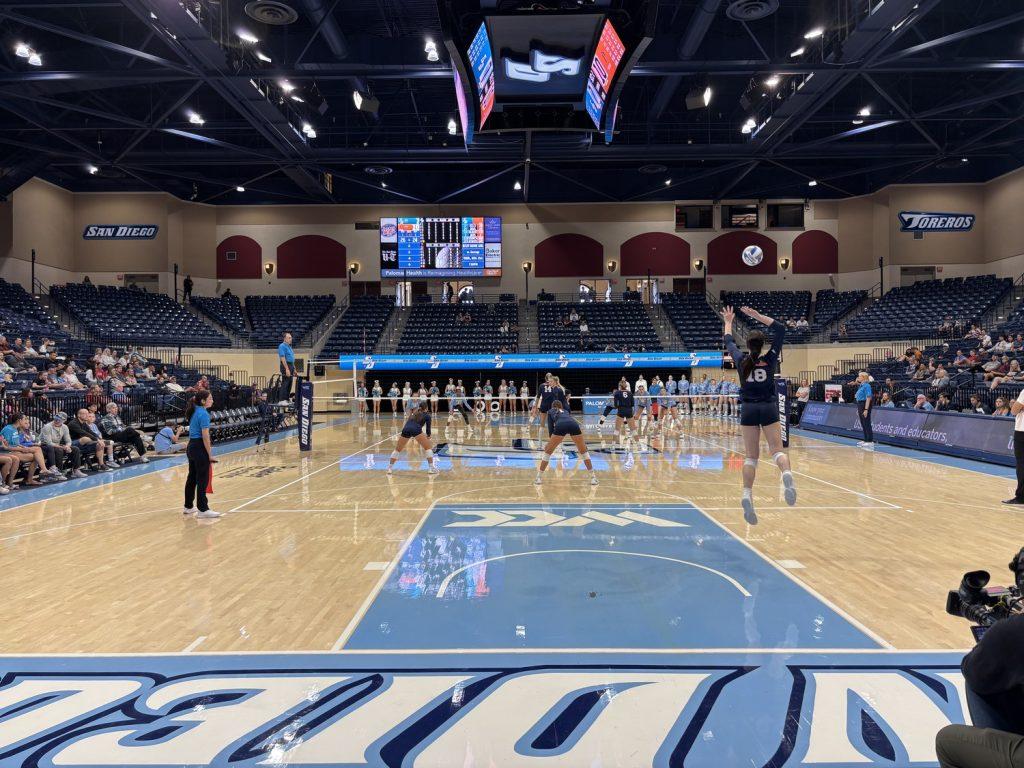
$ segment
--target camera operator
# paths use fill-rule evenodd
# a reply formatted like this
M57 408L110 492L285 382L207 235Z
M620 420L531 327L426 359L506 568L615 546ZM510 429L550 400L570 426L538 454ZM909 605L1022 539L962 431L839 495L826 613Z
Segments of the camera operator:
M1024 654L1024 614L1018 614L998 621L988 628L977 645L962 661L962 670L966 681L967 697L974 726L951 725L944 728L937 734L936 747L940 768L1024 768Z

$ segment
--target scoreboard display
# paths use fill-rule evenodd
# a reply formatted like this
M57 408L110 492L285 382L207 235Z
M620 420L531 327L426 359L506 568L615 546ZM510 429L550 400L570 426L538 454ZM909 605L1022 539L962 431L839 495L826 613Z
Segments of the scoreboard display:
M500 217L471 217L388 217L380 219L380 269L382 278L432 278L501 277L501 251L502 230Z

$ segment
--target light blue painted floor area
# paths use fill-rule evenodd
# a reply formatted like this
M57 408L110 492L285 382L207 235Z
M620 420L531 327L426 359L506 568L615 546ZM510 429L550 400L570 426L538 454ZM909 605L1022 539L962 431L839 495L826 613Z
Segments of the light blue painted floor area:
M690 504L492 504L434 506L392 570L345 647L355 649L542 648L768 648L876 648L880 645L861 629Z

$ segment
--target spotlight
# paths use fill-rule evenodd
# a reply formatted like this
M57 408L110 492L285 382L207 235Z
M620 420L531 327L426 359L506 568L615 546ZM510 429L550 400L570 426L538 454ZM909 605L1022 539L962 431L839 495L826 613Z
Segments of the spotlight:
M28 59L28 63L33 66L42 66L42 61L40 56L37 52L32 52Z
M286 80L279 81L279 86L286 95L290 93L296 88Z
M381 187L385 189L386 189L388 185L383 181L381 181Z
M199 114L193 111L189 110L187 114L189 122L194 125L202 125L206 122Z
M259 39L246 30L242 29L237 31L237 35L239 39L246 43L255 44L259 43Z
M304 103L304 100L300 97L298 95L292 94L290 98L294 101L300 103Z
M671 178L669 178L664 181L665 186L670 186L672 182Z
M871 107L862 107L858 112L858 116L862 117L866 117L871 115Z
M773 75L765 80L764 84L770 88L774 88L778 85L780 81L780 77L777 75Z
M818 183L816 180L812 179L808 182L808 187L816 187Z
M861 125L865 122L864 121L863 119L855 119L851 122L855 125Z
M748 118L741 128L741 133L746 134L750 134L756 125L756 121L752 118Z
M261 52L257 50L255 54L257 59L265 63L271 63L272 59Z
M804 36L804 40L810 40L821 37L825 32L824 28L820 27L816 27L808 31Z
M695 110L707 107L710 103L713 93L711 88L708 86L703 89L697 88L691 89L687 94L685 101L688 110Z
M790 57L793 58L803 55L806 51L805 47L802 46L790 53Z
M353 101L357 110L366 112L376 116L380 105L379 100L372 97L357 90L353 91Z
M515 191L518 191L522 190L522 185L520 181L516 180L513 187Z
M95 175L98 171L99 170L97 166L91 164L86 166L86 168L87 172L91 175Z
M436 62L439 60L439 56L436 44L431 38L426 38L425 42L424 51L426 53L426 57L429 62Z
M236 192L243 193L241 192L245 192L245 188L242 186L236 186Z
M451 135L456 135L457 131L457 125L454 118L450 118L447 124L448 133Z
M317 138L317 132L313 129L311 128L306 134L307 138L312 140Z
M963 164L965 164L969 162L968 158L966 157L962 157L960 162Z
M31 54L31 50L28 45L18 42L15 48L15 53L17 57L24 58L29 58Z

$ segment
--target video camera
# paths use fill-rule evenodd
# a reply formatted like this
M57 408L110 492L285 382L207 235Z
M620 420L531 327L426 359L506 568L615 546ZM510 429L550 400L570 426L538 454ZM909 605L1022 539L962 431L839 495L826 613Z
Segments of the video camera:
M987 588L991 577L988 572L982 570L965 573L957 590L948 592L945 610L948 614L965 618L979 626L973 630L977 641L986 628L1001 620L1016 614L1024 614L1024 547L1013 558L1008 566L1015 578L1015 584L1010 587L999 587Z

